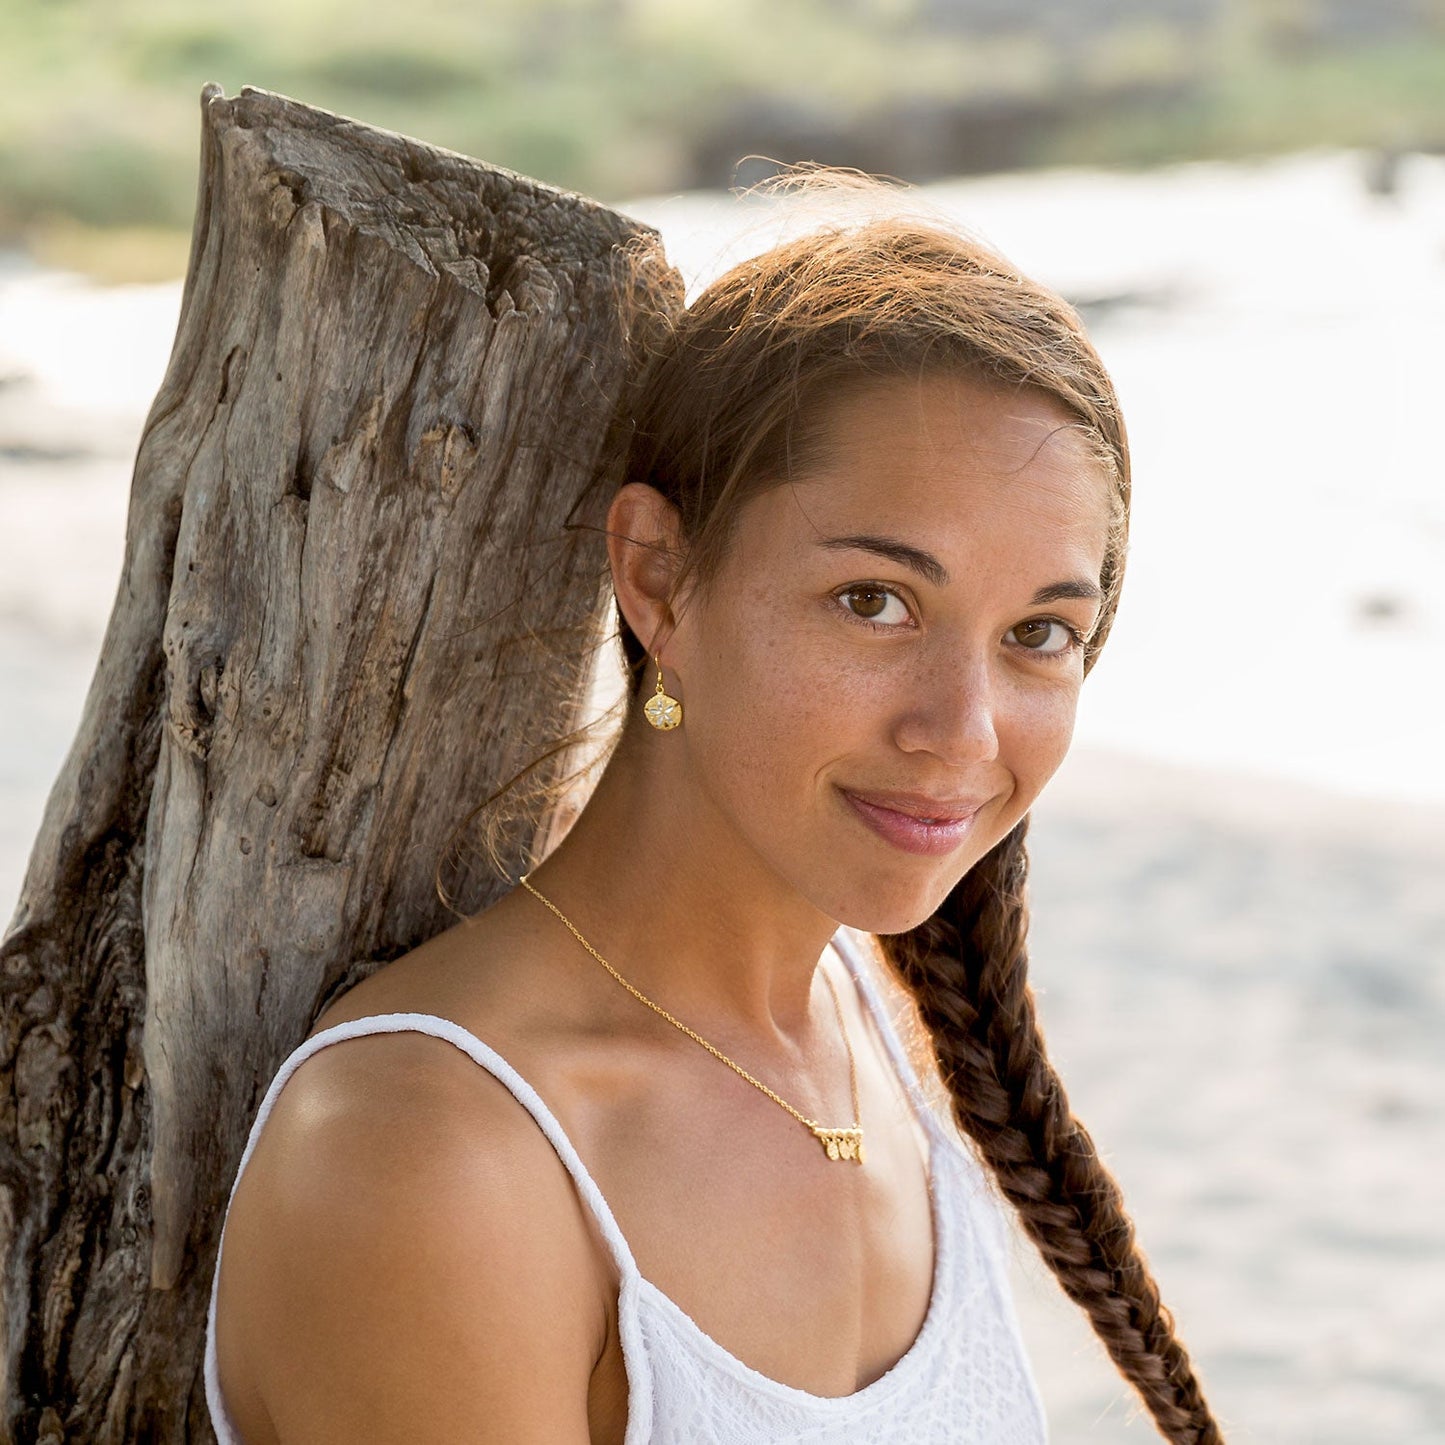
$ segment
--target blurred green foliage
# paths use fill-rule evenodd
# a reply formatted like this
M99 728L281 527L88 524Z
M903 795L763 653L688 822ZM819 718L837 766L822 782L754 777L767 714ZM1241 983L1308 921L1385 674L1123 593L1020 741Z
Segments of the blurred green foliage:
M1055 107L1011 153L1016 163L1082 162L1140 164L1207 155L1240 155L1311 144L1445 144L1445 40L1436 21L1417 34L1283 54L1265 29L1239 24L1246 0L1218 0L1218 23L1191 28L1137 7L1108 22L1108 4L1082 7L1104 18L1063 47L1044 28L921 24L918 0L516 0L415 0L409 5L365 8L350 0L240 0L220 7L189 0L0 0L0 238L32 238L56 227L187 227L194 201L200 85L258 85L611 200L727 178L706 157L767 147L766 125L749 141L750 118L804 117L803 130L837 124L846 161L847 136L923 110L965 112L971 104ZM1060 95L1083 99L1064 125L1057 120ZM990 124L1010 124L1006 106Z

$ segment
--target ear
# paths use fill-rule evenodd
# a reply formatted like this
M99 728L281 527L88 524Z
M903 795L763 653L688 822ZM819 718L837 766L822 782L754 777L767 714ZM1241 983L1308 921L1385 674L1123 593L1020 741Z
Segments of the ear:
M677 620L669 595L685 552L678 509L653 487L635 482L622 485L611 503L606 520L608 552L613 586L621 616L650 653L660 656Z

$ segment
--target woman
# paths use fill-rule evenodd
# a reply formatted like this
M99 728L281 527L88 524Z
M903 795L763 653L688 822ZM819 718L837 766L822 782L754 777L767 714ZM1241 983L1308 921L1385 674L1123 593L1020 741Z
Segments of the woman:
M1046 1059L1026 978L1025 833L1027 811L1067 750L1079 686L1109 632L1122 573L1129 481L1126 439L1113 388L1071 309L975 244L924 224L879 220L802 237L734 268L652 341L625 415L626 466L607 518L609 561L633 692L625 726L593 794L558 846L494 906L381 970L333 1004L270 1085L232 1194L208 1331L207 1393L222 1441L720 1441L1037 1442L1047 1431L1008 1295L998 1186L1171 1442L1221 1440L1137 1246L1118 1194ZM898 1033L912 1015L924 1057L918 1071Z

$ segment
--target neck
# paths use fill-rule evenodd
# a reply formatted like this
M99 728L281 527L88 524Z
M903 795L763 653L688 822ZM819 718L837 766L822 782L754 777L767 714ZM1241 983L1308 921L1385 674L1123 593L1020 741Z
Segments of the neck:
M681 738L638 728L634 721L621 740L593 794L562 841L530 878L616 970L649 998L681 1017L759 1036L795 1040L807 1033L814 971L836 925L773 874L693 783ZM542 909L542 903L517 889L513 905Z

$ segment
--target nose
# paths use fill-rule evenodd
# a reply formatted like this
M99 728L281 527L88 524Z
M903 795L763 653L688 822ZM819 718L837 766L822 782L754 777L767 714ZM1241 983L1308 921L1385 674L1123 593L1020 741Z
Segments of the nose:
M952 767L966 767L994 761L999 755L998 723L1001 698L1000 682L984 657L962 656L955 652L950 656L918 664L907 684L904 705L895 725L895 743L903 752L931 754Z

